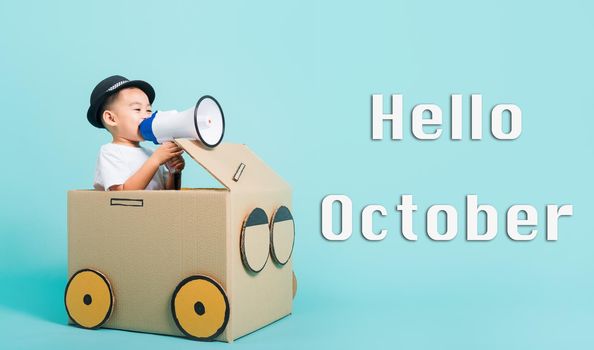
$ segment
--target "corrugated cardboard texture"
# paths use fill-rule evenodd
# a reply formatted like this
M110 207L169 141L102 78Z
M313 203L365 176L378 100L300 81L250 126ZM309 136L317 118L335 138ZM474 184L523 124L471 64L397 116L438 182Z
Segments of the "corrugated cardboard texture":
M116 304L106 327L182 336L171 315L170 302L174 289L184 278L198 274L207 275L220 283L227 294L230 306L230 319L225 330L216 340L230 341L260 328L291 313L292 303L292 263L291 259L282 267L270 257L262 271L254 274L243 265L240 250L240 240L243 222L255 207L262 208L270 219L277 208L283 205L291 209L291 191L290 186L244 145L224 144L209 150L202 148L198 142L186 140L175 140L179 145L227 188L225 189L192 189L181 191L131 191L111 192L89 191L69 191L68 196L69 276L83 268L95 269L103 273L111 281Z
M120 192L70 191L68 195L69 265L69 275L83 268L95 269L105 274L112 284L115 297L114 312L105 327L126 329L163 334L182 335L174 323L170 309L171 296L177 284L190 275L203 274L216 279L229 294L227 254L227 202L229 194L227 190L203 190L193 191L124 191ZM228 324L226 331L216 339L227 340L231 328ZM133 206L121 205L128 202Z
M265 163L250 150L246 145L225 143L211 149L204 148L198 141L183 139L177 139L174 141L187 152L195 161L201 165L226 187L231 190L240 189L263 190L274 189L280 189L284 190L291 187L280 177ZM243 162L244 166L238 180L234 182L233 178Z
M256 206L265 210L269 218L279 206L284 205L291 209L291 198L289 190L269 191L231 191L231 198L232 207L231 214L231 236L234 243L231 247L231 264L233 304L231 321L234 339L254 331L291 313L292 305L292 258L283 266L276 264L270 256L263 270L258 273L251 273L244 267L240 254L240 234L243 221Z

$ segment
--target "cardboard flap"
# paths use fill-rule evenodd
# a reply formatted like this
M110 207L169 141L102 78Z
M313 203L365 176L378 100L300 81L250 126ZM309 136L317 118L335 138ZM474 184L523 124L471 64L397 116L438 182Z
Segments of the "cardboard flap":
M176 139L175 142L189 154L191 158L205 168L209 173L230 190L249 189L288 189L291 187L267 165L250 150L246 145L238 144L223 143L214 148L207 148L202 146L198 141L186 139Z

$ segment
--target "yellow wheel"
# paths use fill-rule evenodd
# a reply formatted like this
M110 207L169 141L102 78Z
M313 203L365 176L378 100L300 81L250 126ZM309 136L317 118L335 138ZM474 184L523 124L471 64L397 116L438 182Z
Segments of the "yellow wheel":
M227 297L222 287L214 280L205 276L197 275L186 278L178 284L173 294L171 302L171 307L174 320L180 330L189 337L199 340L208 341L212 340L221 334L224 330L228 322L230 309Z
M91 329L98 328L108 320L112 312L114 301L112 290L109 282L105 276L99 272L88 269L84 269L75 273L70 279L66 287L65 295L64 299L67 312L71 320L80 327Z

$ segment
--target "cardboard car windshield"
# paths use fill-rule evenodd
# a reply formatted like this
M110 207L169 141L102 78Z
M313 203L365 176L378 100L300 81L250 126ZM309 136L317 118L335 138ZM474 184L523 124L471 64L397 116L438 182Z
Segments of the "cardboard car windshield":
M84 328L102 327L189 337L198 340L216 340L230 342L290 314L296 285L291 259L295 235L291 204L291 187L245 145L222 143L208 148L200 135L197 139L171 137L185 152L222 184L225 188L186 188L176 191L117 191L73 190L68 192L68 280L64 299L70 322Z

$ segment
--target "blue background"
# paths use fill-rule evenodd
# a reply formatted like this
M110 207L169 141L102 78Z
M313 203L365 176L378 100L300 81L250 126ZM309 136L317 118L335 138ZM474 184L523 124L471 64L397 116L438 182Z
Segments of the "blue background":
M219 98L227 117L226 141L246 143L293 186L297 235L293 264L300 284L293 315L239 340L233 346L239 348L360 348L364 346L416 349L429 348L592 348L594 344L594 271L592 219L593 129L592 105L594 8L587 0L520 4L516 1L324 2L162 2L144 1L1 1L0 6L0 79L2 131L0 278L0 336L3 348L105 349L122 347L165 348L227 347L223 343L199 344L180 338L111 330L87 331L68 326L61 298L66 280L66 191L91 187L98 148L111 140L106 132L89 126L85 117L90 92L97 82L112 73L149 81L157 90L155 109L183 109L191 106L199 95L209 93ZM401 140L371 141L371 97L372 93L404 94L405 135ZM327 242L321 235L320 202L326 194L346 194L353 200L355 233L346 243ZM500 213L498 236L491 242L467 242L464 237L464 195L477 193L480 202L494 205ZM425 213L430 204L455 204L460 214L459 235L451 242L432 242L425 233ZM488 112L497 103L516 103L523 111L523 135L511 142L496 141L489 133ZM513 204L531 204L539 210L539 233L532 242L513 242L505 235L504 212ZM444 110L444 136L436 141L417 141L410 133L410 110L418 103L437 103ZM367 242L360 236L359 214L366 204L380 204L388 207L388 216L377 219L375 228L387 227L389 235L381 242ZM418 242L407 242L400 234L400 217L394 209L402 194L413 194L419 210L414 216ZM546 242L544 232L545 204L574 204L574 216L560 220L558 242ZM484 102L484 136L482 141L469 141L469 94L482 93ZM452 93L464 94L464 141L449 140L449 98ZM215 182L186 156L185 186L208 187Z

